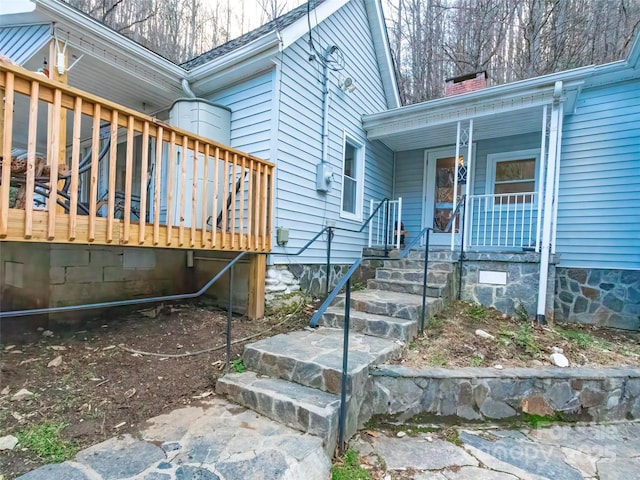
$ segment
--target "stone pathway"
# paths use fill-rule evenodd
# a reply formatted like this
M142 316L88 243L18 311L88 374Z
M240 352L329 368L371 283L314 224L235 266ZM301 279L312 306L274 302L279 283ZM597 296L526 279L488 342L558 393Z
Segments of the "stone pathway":
M113 438L79 452L72 461L44 466L18 478L25 480L236 480L242 479L286 480L327 480L330 475L330 462L323 450L321 438L292 430L244 408L216 398L196 406L182 408L149 420L137 439L129 434Z
M430 434L407 435L401 438L381 435L374 437L362 433L352 442L352 446L362 455L366 455L371 464L383 462L387 470L385 479L446 480L580 480L584 479L615 480L630 480L638 477L640 470L640 423L623 423L612 425L584 426L558 426L529 430L474 430L458 429L460 445L435 438Z
M330 476L330 460L324 450L322 438L293 430L242 407L215 398L150 419L137 435L118 436L79 452L72 461L44 466L18 478L25 480L328 480ZM513 430L491 429L475 430L457 428L459 445L437 438L435 434L423 433L401 437L360 433L350 442L351 446L367 459L367 463L385 466L384 480L596 480L630 480L638 477L640 469L640 423L628 422L619 424L580 426L554 426L546 428Z

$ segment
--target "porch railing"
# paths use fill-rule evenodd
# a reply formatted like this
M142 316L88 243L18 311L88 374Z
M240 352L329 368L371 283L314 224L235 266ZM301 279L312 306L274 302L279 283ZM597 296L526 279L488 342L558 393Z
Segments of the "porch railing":
M371 198L369 212L375 212L369 224L369 232L368 247L386 246L391 245L400 250L402 236L402 196L396 200L389 200L375 201Z
M469 247L502 247L535 248L539 234L537 229L539 212L537 206L537 193L533 192L523 192L525 193L473 195L468 198L467 205L469 216L467 230Z
M178 248L266 252L271 250L271 238L274 185L274 164L170 125L151 117L13 65L0 61L0 96L6 100L0 107L0 156L2 160L0 178L0 240L108 244Z

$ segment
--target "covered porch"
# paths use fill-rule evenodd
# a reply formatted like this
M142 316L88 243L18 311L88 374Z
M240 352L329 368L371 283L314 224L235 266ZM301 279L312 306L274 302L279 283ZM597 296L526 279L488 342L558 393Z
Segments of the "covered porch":
M535 263L539 278L534 290L538 292L537 305L530 308L543 317L553 309L547 300L548 267L555 251L555 231L562 122L565 115L573 111L580 83L565 83L553 77L537 83L521 82L427 102L365 117L364 124L369 139L382 141L395 152L394 198L397 203L391 214L409 240L427 228L431 228L430 248L464 253L468 260L493 262L492 266L478 264L472 270L473 282L487 281L493 290L489 303L496 303L496 291L506 292L507 279L513 270L521 271L519 264Z

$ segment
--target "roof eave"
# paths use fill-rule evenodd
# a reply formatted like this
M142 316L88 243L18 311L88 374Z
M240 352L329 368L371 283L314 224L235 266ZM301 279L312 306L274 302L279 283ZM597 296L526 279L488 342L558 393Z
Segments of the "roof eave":
M186 71L181 67L130 39L118 33L94 19L69 6L60 0L34 0L40 9L54 17L59 17L64 21L82 28L83 34L103 41L103 46L105 50L111 49L120 55L124 51L133 59L145 65L152 64L156 71L173 83L178 81L186 76Z
M215 80L224 74L231 75L233 70L245 65L253 58L252 65L257 66L261 61L270 62L273 57L279 52L280 40L277 32L273 31L233 51L200 65L188 72L187 78L192 84L192 88L201 89L206 85Z

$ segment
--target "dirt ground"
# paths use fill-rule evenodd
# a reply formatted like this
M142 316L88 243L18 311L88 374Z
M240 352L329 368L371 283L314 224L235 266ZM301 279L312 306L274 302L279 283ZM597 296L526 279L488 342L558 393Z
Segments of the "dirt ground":
M137 425L149 418L213 395L216 379L224 373L225 357L226 313L213 310L207 304L181 304L130 313L114 318L99 318L84 325L81 331L32 332L11 343L4 341L0 348L0 437L10 434L18 436L43 425L62 424L61 437L71 447L62 457L123 432L135 432ZM552 347L561 347L573 366L620 365L640 365L640 336L635 333L574 326L533 327L529 321L506 317L495 310L458 301L429 322L425 335L408 345L398 362L417 367L433 366L452 367L479 366L541 366L550 364L548 357ZM278 314L257 322L234 316L232 340L245 339L232 347L232 359L238 358L245 343L286 331L304 328L315 305L304 305L291 315ZM14 450L0 452L0 477L8 480L50 461L19 445ZM33 395L24 400L11 400L20 389L27 389ZM481 338L474 333L479 328L493 335L494 339ZM222 348L195 355L188 354L214 347Z
M417 368L428 366L449 367L534 367L551 366L550 356L553 347L560 348L573 367L583 366L587 367L640 365L640 333L572 324L560 324L541 326L532 323L524 313L510 317L494 309L459 301L452 304L438 315L428 321L423 335L407 346L401 358L395 362ZM483 338L475 333L479 328L494 338Z
M64 422L65 427L61 432L62 438L76 449L81 449L121 433L135 430L135 426L145 420L213 394L217 378L224 374L227 314L200 304L184 304L161 307L128 314L116 319L99 319L84 326L82 331L64 333L43 331L28 333L17 343L0 345L0 437L10 434L17 435L40 425ZM275 315L260 321L251 321L241 317L233 317L232 340L255 336L232 347L232 359L238 358L245 343L307 325L309 307L304 307L291 315ZM19 445L14 450L0 452L0 478L7 480L49 462ZM24 400L11 400L20 389L28 389L34 396ZM218 346L223 347L204 354L173 357ZM133 350L159 354L147 355Z

